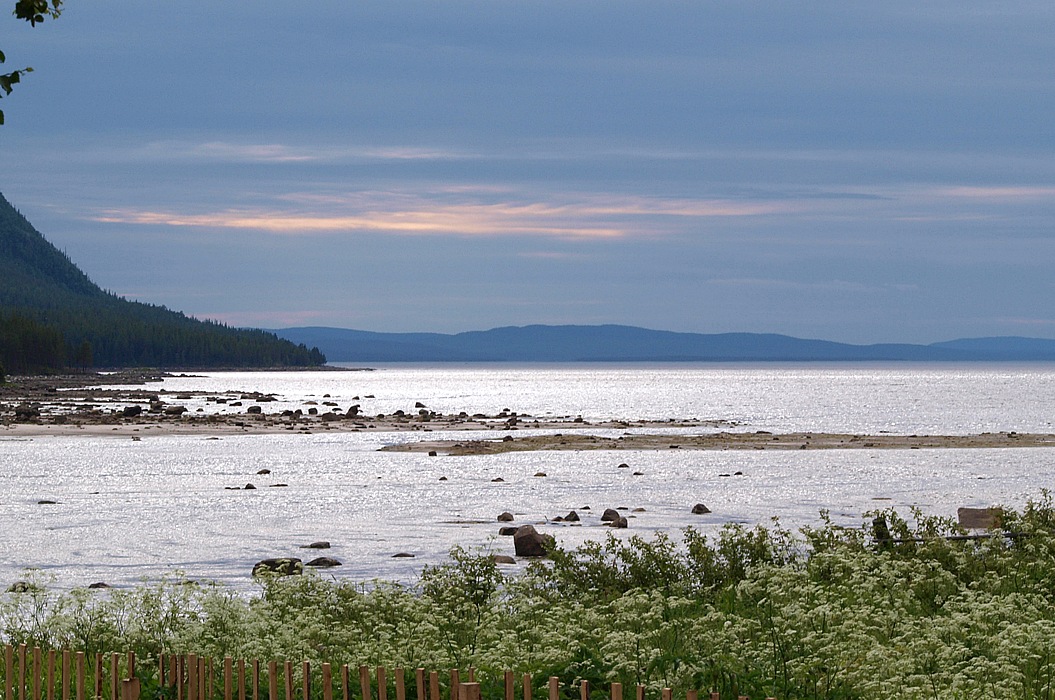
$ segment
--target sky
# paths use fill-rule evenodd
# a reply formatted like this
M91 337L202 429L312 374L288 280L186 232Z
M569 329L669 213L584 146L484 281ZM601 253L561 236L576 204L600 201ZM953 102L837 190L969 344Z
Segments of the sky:
M243 327L331 326L366 330L458 332L512 325L615 323L686 332L766 332L855 343L916 342L1003 335L1055 338L1055 8L1051 0L828 2L621 0L425 0L215 1L69 0L61 18L33 27L11 18L0 23L6 69L35 68L0 105L0 192L99 285L120 295Z

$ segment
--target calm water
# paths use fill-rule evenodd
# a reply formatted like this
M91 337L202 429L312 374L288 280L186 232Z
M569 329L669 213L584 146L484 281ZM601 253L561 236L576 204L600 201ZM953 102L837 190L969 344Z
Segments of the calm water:
M345 563L325 576L413 580L423 564L439 563L454 544L512 554L511 538L497 538L496 514L510 509L520 522L539 522L579 508L582 526L539 525L568 546L609 533L596 522L605 507L641 508L621 537L693 526L713 530L728 522L764 522L775 515L788 525L814 523L823 508L839 523L857 525L867 510L892 506L952 516L960 505L1020 504L1055 485L1055 449L874 451L537 453L455 458L376 452L384 443L445 437L437 433L301 434L223 437L66 438L4 439L1 434L0 583L17 580L25 567L37 567L63 587L102 581L122 586L176 572L248 588L252 563L268 556L314 556L297 546L320 539L333 542L328 554ZM737 430L799 430L902 433L1055 432L1055 365L752 366L709 365L528 367L477 365L445 367L392 366L369 372L212 373L164 380L170 391L264 391L280 396L269 411L327 399L343 408L358 402L367 415L412 409L417 400L440 412L497 412L505 408L541 416L726 419L737 422ZM714 513L695 517L687 511L696 502L705 502ZM186 402L194 410L236 410L213 404ZM250 482L260 487L255 491L224 490ZM391 558L402 551L415 558Z

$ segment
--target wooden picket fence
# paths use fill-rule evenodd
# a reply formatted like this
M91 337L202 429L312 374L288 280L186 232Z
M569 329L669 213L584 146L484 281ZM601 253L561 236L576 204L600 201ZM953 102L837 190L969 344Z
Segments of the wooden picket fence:
M460 670L450 669L446 692L442 692L440 672L414 668L415 695L408 699L406 669L358 666L356 679L353 666L323 663L316 679L307 660L297 666L289 661L235 660L226 656L219 665L210 658L194 655L161 654L149 675L168 700L219 700L222 691L222 700L389 700L389 690L394 690L394 700L482 700L481 684L477 682L475 669L469 668L464 681ZM4 652L4 700L140 700L142 674L138 674L134 652L87 655L83 652L61 651L6 645ZM501 700L534 700L531 674L523 674L518 684L514 672L504 671ZM561 690L569 687L554 675L548 679L548 700L561 700ZM579 700L590 700L594 689L586 680L577 681ZM624 700L623 684L611 682L608 700ZM636 685L631 700L646 700L646 686ZM671 688L663 688L659 700L674 700ZM699 691L687 691L685 700L700 700ZM719 692L711 692L709 700L721 700Z

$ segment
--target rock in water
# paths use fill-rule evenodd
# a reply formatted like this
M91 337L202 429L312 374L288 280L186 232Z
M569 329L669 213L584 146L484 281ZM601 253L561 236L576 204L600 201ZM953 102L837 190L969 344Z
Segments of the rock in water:
M692 514L700 515L705 514L711 513L711 511L706 505L701 503L698 503L693 506L691 510Z
M514 518L513 514L509 512L503 512L498 516L497 520L500 522L513 522Z
M532 525L525 525L517 529L513 537L516 556L527 557L543 557L547 555L549 550L555 546L555 540L552 536L539 534Z
M616 510L611 508L607 508L604 512L601 517L601 522L611 522L617 520L620 516Z
M569 522L579 522L580 518L576 511L572 510L564 517L564 521Z
M319 557L306 563L305 566L320 568L329 568L341 566L343 562L331 557Z
M271 558L262 560L253 566L252 574L255 576L263 574L288 575L295 575L303 573L303 565L301 559L292 557L283 557L281 558Z

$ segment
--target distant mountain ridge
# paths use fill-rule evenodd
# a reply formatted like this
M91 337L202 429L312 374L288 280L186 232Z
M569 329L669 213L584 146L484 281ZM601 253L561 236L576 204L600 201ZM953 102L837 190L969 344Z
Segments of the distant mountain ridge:
M218 323L198 320L167 308L123 299L98 287L64 254L46 239L0 194L0 366L12 373L50 372L70 367L254 367L322 365L326 360L322 354L260 330L230 328Z
M449 334L431 333L387 333L323 327L301 327L274 330L277 335L293 342L317 347L333 362L631 362L702 361L706 362L837 361L1055 361L1055 340L1013 337L961 339L927 345L911 344L883 344L861 345L798 338L776 334L738 333L704 334L663 331L620 325L533 325Z

